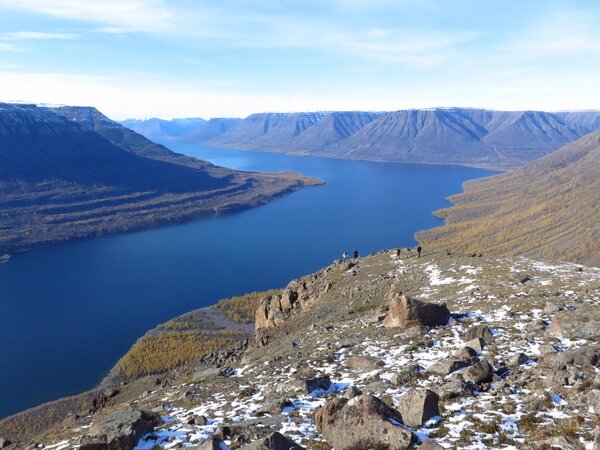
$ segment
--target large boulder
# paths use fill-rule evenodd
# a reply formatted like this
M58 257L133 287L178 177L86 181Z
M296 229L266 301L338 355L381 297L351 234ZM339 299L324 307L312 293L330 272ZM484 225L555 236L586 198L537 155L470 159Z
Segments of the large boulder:
M106 438L106 442L109 450L132 450L137 444L142 436L153 431L156 426L162 423L160 416L156 413L142 410L125 410L123 411L118 411L101 419L90 427L89 432L90 436L100 438Z
M243 447L243 450L305 450L304 448L285 436L278 432L275 432L267 437L254 442L248 445Z
M300 305L298 301L298 293L293 290L288 290L281 294L271 295L262 298L255 315L255 330L274 327L284 322L291 315L292 311L299 309Z
M553 334L574 340L581 339L597 339L599 336L598 330L600 329L600 306L584 306L573 310L560 311L555 314L552 321L550 332Z
M475 356L467 358L461 359L455 357L451 357L437 363L430 367L426 369L427 372L443 376L445 376L458 370L469 366L475 364L480 360Z
M302 395L309 394L316 390L327 391L331 386L331 382L330 377L326 375L309 377L299 378L294 378L282 383L275 384L268 388L265 392L266 397L273 399L277 399L283 397L292 397L298 395Z
M430 419L440 415L439 406L439 395L428 389L417 389L404 393L398 400L398 410L402 417L404 424L414 428L418 428L422 426Z
M331 400L317 410L315 414L315 421L318 431L327 442L337 450L384 448L392 450L401 450L409 448L418 440L413 433L402 426L402 417L400 413L373 396L364 394L351 399L339 398Z
M406 329L414 327L427 326L439 326L447 324L451 316L446 304L438 304L425 302L405 296L396 292L392 289L388 295L390 306L389 311L383 322L386 328L397 328Z
M468 367L462 372L462 376L465 381L470 382L476 385L479 385L483 383L487 383L492 381L493 373L493 368L490 363L486 360L482 360Z
M346 364L349 368L357 370L371 370L383 367L384 366L384 362L377 358L368 356L351 356L346 362Z
M493 334L491 330L488 326L484 325L474 325L469 327L465 333L464 338L465 341L471 341L478 338L483 339L486 343L490 343L493 339Z

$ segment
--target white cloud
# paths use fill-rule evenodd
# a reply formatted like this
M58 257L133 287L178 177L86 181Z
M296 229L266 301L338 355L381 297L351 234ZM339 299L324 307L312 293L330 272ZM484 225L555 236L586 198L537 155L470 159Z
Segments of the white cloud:
M69 33L59 33L45 32L23 31L13 32L5 33L0 37L10 40L70 40L77 39L80 35Z
M153 32L166 29L173 17L173 13L162 0L104 0L99 2L83 0L21 0L17 1L9 0L0 0L0 6L9 9L26 11L90 23L98 23L116 27L129 31Z
M0 52L13 52L21 50L17 47L11 44L5 43L0 42Z

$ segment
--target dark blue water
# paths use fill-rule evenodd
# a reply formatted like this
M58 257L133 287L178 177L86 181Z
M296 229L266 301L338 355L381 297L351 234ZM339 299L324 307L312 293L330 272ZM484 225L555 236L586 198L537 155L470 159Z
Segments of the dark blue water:
M412 245L415 231L439 224L430 212L446 205L445 197L460 190L465 180L488 175L489 171L453 166L401 165L287 156L281 154L219 150L171 144L170 148L210 160L219 165L253 171L294 170L326 180L327 185L308 188L262 207L231 215L147 231L71 243L16 255L0 269L0 417L61 396L80 392L95 385L139 336L157 324L190 310L214 303L221 298L251 291L285 286L291 279L329 264L344 251L357 249L364 254L391 247Z

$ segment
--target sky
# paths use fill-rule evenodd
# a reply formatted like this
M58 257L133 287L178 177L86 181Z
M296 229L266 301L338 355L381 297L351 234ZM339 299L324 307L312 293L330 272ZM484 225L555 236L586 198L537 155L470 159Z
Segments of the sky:
M368 110L373 111L456 106L514 110L557 110L600 109L600 1L539 0L177 0L0 0L0 100L94 106L114 119L158 117L244 117L254 112L282 111Z

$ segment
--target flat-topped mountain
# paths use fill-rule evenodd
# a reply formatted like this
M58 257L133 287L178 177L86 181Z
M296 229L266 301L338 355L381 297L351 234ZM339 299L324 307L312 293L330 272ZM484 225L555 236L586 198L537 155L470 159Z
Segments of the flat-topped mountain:
M197 130L181 139L188 142L198 142L219 147L287 152L291 153L390 162L457 164L499 169L513 169L555 150L600 127L600 113L593 111L558 113L535 111L500 111L460 108L437 108L439 109L406 110L384 113L355 112L281 113L253 114L244 119L237 119L219 134L212 126L210 134L202 131L207 125L200 126Z
M466 183L464 193L450 197L455 206L437 212L446 221L444 226L418 233L418 238L427 249L507 255L525 254L529 256L581 262L600 265L600 149L600 132L594 132L568 145L563 148L516 171Z
M130 230L240 209L263 203L314 182L299 175L267 175L239 172L213 166L208 163L171 152L109 119L93 108L58 107L48 108L31 105L0 104L0 230L0 254L42 244L78 237L83 237Z
M474 257L403 251L398 258L395 250L337 263L290 282L285 288L222 301L218 307L194 311L160 325L139 340L118 366L150 375L101 386L81 395L53 402L0 421L0 435L15 443L8 449L25 448L35 441L40 448L121 449L165 449L328 450L480 448L593 448L599 444L600 379L597 369L600 359L600 269L565 263L551 263L522 258ZM254 322L254 337L246 326L230 321ZM219 318L219 310L230 318Z

